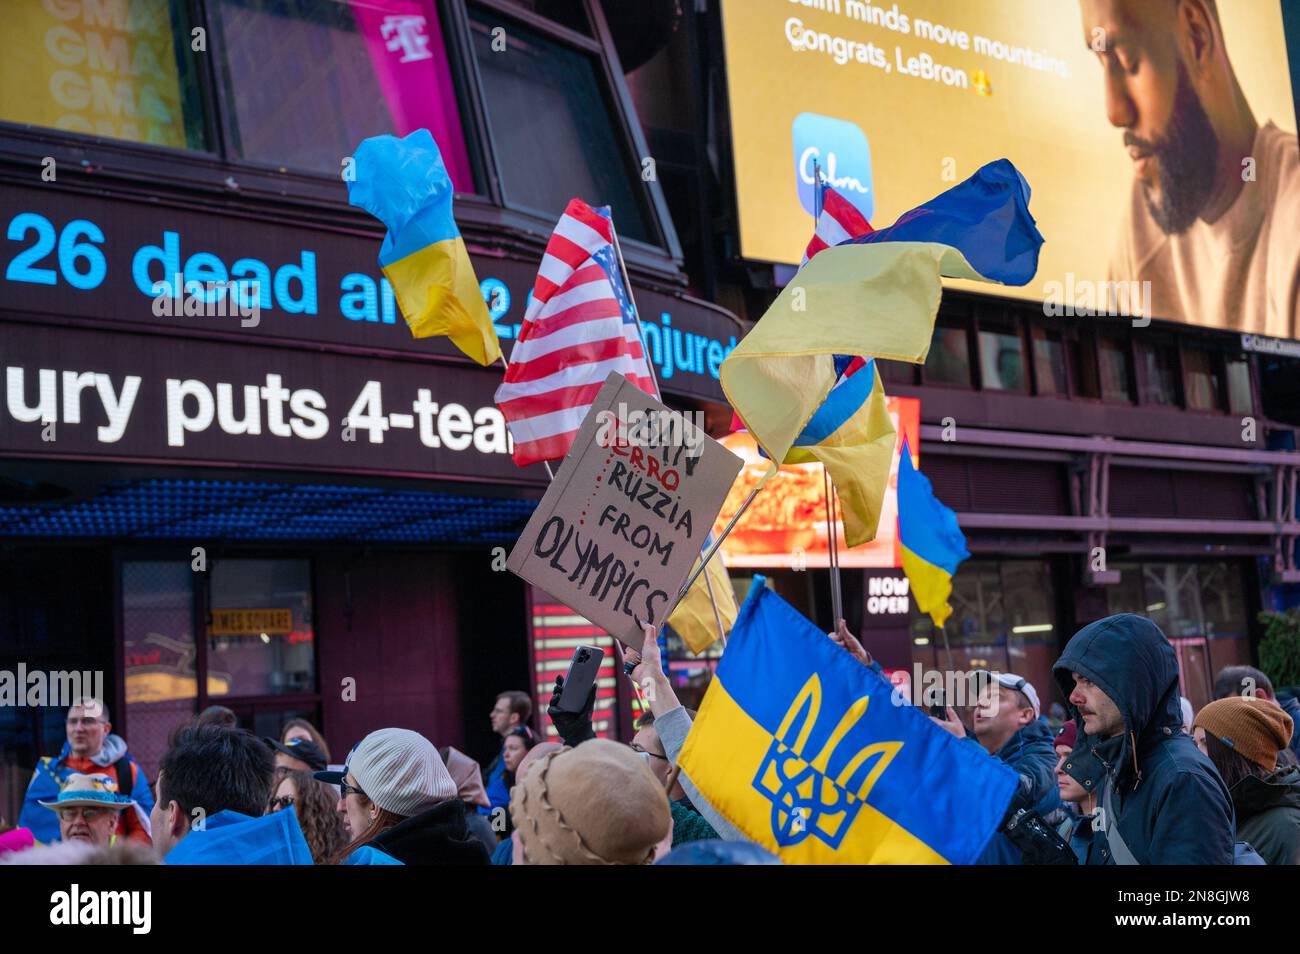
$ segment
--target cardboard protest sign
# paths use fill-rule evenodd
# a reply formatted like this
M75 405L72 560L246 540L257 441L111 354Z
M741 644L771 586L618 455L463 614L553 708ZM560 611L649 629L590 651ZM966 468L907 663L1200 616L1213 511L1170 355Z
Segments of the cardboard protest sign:
M560 469L507 560L508 569L546 591L594 624L628 643L640 646L641 637L634 618L662 624L699 555L723 502L742 465L742 460L706 435L700 427L637 388L617 373L611 373L598 393Z

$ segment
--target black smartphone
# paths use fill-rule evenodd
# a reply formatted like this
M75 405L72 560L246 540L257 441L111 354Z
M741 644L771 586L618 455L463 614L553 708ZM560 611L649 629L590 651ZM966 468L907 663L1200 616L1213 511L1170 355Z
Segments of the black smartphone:
M576 648L564 679L561 695L556 708L566 712L581 712L594 685L604 656L604 651L597 647L583 645Z
M946 698L941 691L934 693L931 697L935 703L928 706L928 712L932 717L947 720L947 705Z

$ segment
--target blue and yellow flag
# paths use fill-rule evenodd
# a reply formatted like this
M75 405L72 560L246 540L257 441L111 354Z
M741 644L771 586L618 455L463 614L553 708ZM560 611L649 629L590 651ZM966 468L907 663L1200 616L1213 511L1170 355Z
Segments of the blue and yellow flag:
M446 336L469 357L485 367L501 357L499 342L452 211L453 187L436 143L428 130L418 129L401 140L388 134L365 139L354 152L354 177L348 180L349 204L363 208L389 228L378 257L383 272L392 285L399 307L415 338Z
M872 670L856 661L756 577L681 754L679 764L708 801L745 835L790 863L973 864L1005 814L1016 786L1016 774L1007 765L935 725Z
M876 534L896 442L896 432L887 410L883 385L874 359L852 358L836 355L837 378L826 398L800 433L781 463L790 464L820 462L827 470L839 499L847 544L853 546L872 540Z
M898 474L897 492L900 545L904 570L909 580L910 589L921 611L930 615L935 626L941 628L952 611L949 601L952 580L959 564L970 556L955 513L934 496L930 481L914 467L908 445L905 439Z
M692 653L701 653L732 628L737 618L738 608L733 587L720 553L715 553L704 572L694 580L688 593L676 606L669 617L668 624L686 644ZM705 549L713 542L711 534ZM723 629L719 633L719 619ZM699 566L697 561L691 572Z
M1042 239L1028 210L1029 186L1012 164L1005 159L985 165L973 177L903 216L891 226L822 250L795 275L766 313L720 366L721 384L731 404L766 456L784 462L815 415L842 380L845 355L923 363L928 353L945 276L1022 285L1032 280ZM805 448L806 456L826 462L844 507L846 537L849 547L874 539L888 468L879 466L886 443L892 455L892 426L886 434L877 422L883 412L883 389L873 373L875 401L864 402L838 433L838 450L823 454L830 441Z

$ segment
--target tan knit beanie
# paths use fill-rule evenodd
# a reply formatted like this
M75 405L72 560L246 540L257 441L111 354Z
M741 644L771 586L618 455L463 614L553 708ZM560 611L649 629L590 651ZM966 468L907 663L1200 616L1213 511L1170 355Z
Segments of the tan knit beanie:
M1193 728L1199 726L1226 744L1239 754L1271 772L1275 769L1279 752L1288 746L1293 730L1293 719L1278 706L1265 699L1240 696L1231 696L1208 704L1194 717Z
M666 793L649 768L630 747L609 740L597 739L541 757L512 791L510 809L525 864L613 865L650 863L657 844L667 836L672 821Z

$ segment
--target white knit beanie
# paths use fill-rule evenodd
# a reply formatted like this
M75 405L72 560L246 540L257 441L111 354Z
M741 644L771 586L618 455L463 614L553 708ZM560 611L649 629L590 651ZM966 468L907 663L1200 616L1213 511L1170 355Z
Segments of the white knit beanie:
M399 728L388 728L375 731L366 736L349 757L347 768L368 798L381 808L404 817L412 817L458 795L456 785L433 744L417 732Z

